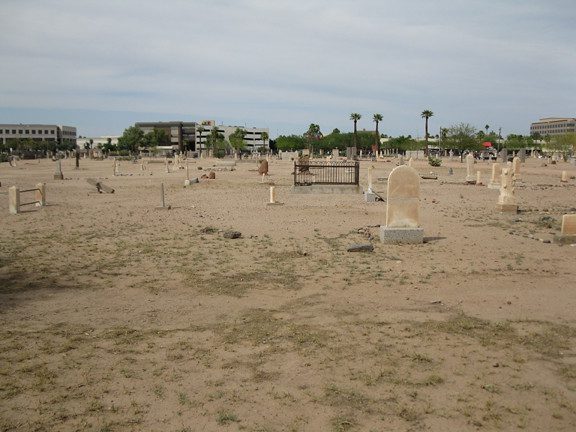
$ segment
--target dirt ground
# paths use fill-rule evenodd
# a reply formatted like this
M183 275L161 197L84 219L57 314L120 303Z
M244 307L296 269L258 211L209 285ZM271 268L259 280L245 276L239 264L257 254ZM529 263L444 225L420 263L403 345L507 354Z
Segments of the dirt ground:
M183 189L184 170L166 173L163 163L149 164L146 172L137 164L121 162L122 176L113 177L112 161L81 160L77 171L73 159L63 160L64 181L53 180L54 161L20 161L15 169L0 163L0 431L473 431L576 431L576 247L548 243L560 230L561 215L576 212L576 180L560 184L561 169L576 175L576 167L566 163L542 167L542 160L527 159L516 190L521 213L503 214L494 211L499 191L465 184L465 165L456 160L434 169L421 160L414 165L422 173L436 171L439 180L421 180L421 220L427 241L420 245L389 246L378 241L378 226L384 223L386 203L365 203L361 195L292 194L291 162L272 160L268 181L275 183L280 206L267 206L270 185L260 182L255 161L239 162L235 171L216 171L216 178ZM32 187L39 182L46 182L48 206L15 215L8 214L8 186ZM374 178L385 179L396 163L392 160L360 164L364 186L369 163L375 166ZM196 160L189 165L192 177L205 173L216 161ZM100 194L85 180L91 176L116 189L114 194ZM349 244L370 241L375 245L373 253L348 253ZM478 162L485 183L490 179L490 163ZM167 209L160 209L160 182L165 184ZM223 238L226 229L241 231L240 239ZM385 196L386 183L378 180L374 188Z

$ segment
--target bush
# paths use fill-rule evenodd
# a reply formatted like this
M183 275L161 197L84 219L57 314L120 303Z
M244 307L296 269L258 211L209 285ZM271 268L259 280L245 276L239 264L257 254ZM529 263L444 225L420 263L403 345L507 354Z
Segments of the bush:
M443 161L439 158L437 158L430 156L428 158L428 162L430 166L437 167L441 166L442 162Z

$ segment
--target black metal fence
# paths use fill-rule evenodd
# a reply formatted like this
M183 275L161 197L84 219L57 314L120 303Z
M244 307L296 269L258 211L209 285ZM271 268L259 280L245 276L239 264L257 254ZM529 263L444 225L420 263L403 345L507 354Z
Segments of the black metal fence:
M335 185L359 185L359 162L355 161L335 162L316 161L294 162L294 186L306 186L314 184Z

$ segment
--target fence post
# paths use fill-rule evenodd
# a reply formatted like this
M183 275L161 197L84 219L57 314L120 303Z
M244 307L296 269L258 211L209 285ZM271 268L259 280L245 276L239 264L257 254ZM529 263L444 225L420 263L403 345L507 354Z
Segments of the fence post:
M18 187L14 186L13 186L9 188L9 213L12 214L17 214L19 213L20 203L20 192Z
M35 192L35 199L38 203L35 205L43 207L46 206L46 187L45 183L38 183L36 186L37 190Z

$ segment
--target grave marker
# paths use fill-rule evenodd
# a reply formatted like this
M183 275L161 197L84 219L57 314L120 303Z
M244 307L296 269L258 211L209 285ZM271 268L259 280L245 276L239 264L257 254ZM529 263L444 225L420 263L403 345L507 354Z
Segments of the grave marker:
M474 162L474 156L470 153L465 157L467 173L466 179L466 183L470 184L474 184L476 180L475 179L474 175L472 173Z
M63 175L61 165L61 159L58 159L56 162L56 170L53 177L55 181L56 180L63 180Z
M508 212L517 213L518 209L517 201L514 195L515 187L515 179L514 174L512 169L509 165L508 167L502 170L501 179L500 195L498 201L497 210L501 212Z
M414 168L402 165L394 169L390 174L388 179L387 196L386 225L380 227L380 238L383 243L390 244L418 244L423 242L423 230L419 225L419 194L420 178L417 172Z
M488 185L488 188L493 189L500 189L501 183L501 167L500 163L496 162L496 163L492 164L492 172L490 181Z

